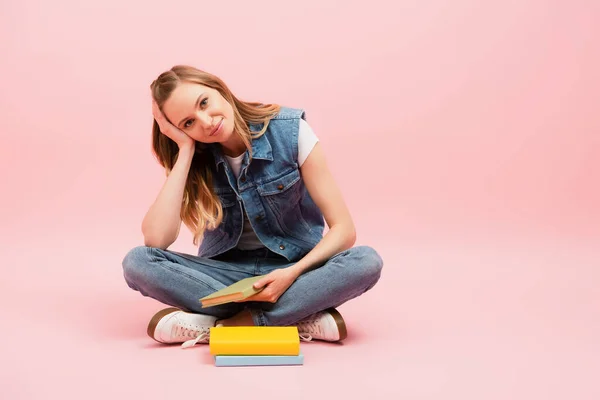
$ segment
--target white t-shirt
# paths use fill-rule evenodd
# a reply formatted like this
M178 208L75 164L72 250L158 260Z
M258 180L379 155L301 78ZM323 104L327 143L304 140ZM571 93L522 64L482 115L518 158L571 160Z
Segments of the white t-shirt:
M317 137L308 123L304 120L300 118L298 142L298 163L300 167L302 165L318 141ZM244 215L243 232L236 248L243 250L250 250L265 247L260 241L253 230L247 216L245 210L243 210ZM230 165L236 178L239 176L243 159L245 153L243 153L237 157L231 157L224 155Z

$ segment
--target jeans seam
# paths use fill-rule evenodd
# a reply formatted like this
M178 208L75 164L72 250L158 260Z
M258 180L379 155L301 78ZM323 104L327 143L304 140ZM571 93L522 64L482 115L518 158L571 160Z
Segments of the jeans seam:
M218 289L213 287L213 286L202 280L198 279L192 275L188 274L181 270L176 268L173 268L168 265L164 265L164 261L162 260L158 260L154 262L159 265L161 267L174 273L187 278L200 285L204 286L209 289L215 291L220 290ZM171 261L166 260L170 263Z
M239 268L233 267L226 261L216 260L212 261L218 261L226 265L216 265L202 264L204 267L224 271L238 272L245 273L249 272L244 268ZM165 251L183 258L194 263L198 263L198 261L189 257L199 257L188 254L166 250ZM208 260L212 260L211 258L205 258ZM204 258L203 256L198 258ZM161 261L158 258L157 261ZM171 261L168 258L167 261Z

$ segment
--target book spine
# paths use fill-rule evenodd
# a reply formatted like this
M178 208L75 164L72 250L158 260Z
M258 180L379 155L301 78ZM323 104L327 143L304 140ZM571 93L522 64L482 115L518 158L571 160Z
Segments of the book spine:
M262 342L237 341L235 342L220 342L211 340L209 343L210 351L210 355L270 355L293 356L299 355L300 351L300 345L298 341L284 341Z
M304 365L304 358L302 354L293 356L215 356L215 366L258 366L281 365Z

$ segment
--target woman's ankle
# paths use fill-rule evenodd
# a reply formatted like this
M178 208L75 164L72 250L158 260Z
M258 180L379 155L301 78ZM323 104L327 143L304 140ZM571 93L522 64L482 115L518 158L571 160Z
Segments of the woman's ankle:
M254 326L255 324L250 311L248 310L243 310L237 314L232 317L225 319L217 320L215 326L221 325L224 326Z

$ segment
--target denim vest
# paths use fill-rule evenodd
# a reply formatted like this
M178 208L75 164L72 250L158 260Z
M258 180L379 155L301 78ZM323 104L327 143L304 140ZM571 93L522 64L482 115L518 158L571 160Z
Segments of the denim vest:
M223 155L220 145L212 144L208 146L214 157L215 165L213 171L213 187L221 202L224 214L222 223L214 230L206 230L197 255L204 257L214 257L236 246L241 236L243 227L243 209L245 209L253 229L260 241L270 250L283 256L291 262L297 261L316 246L322 237L324 225L323 215L308 193L301 176L298 163L298 139L300 118L305 118L305 111L281 107L280 112L271 120L265 133L260 137L252 140L252 160L249 164L249 151L244 155L239 177L236 179L231 167ZM251 132L261 131L263 125L250 124Z

